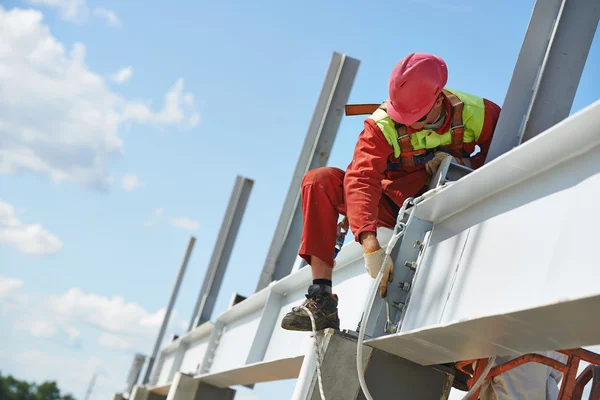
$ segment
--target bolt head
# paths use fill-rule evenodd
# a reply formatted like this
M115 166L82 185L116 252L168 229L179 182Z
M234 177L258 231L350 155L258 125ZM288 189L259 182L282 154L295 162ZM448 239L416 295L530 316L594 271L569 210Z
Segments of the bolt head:
M404 266L413 270L415 270L417 265L417 263L413 261L406 261L404 265L406 265Z

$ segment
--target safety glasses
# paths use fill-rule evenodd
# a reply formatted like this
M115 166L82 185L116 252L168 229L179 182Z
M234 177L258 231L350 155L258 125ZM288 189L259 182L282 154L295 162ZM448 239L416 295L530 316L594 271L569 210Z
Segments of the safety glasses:
M432 107L423 117L416 121L417 122L424 122L435 106L435 101L434 104ZM438 98L436 100L440 98L440 96L438 96Z

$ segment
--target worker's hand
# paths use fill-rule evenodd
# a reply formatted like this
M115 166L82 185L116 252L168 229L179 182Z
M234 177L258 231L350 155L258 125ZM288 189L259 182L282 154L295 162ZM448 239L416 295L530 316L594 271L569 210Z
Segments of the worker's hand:
M340 235L343 232L348 232L349 228L349 222L346 216L337 224L337 231L336 235Z
M383 248L380 248L374 252L366 253L364 255L365 263L365 267L367 271L372 278L376 278L386 256L385 252ZM387 287L389 282L392 282L393 276L394 266L390 257L388 257L380 284L380 294L382 298L385 298L387 294Z
M462 164L461 160L447 153L441 151L436 153L432 160L431 160L424 165L429 175L432 176L436 173L439 167L443 160L447 157L452 157L452 161L458 164Z

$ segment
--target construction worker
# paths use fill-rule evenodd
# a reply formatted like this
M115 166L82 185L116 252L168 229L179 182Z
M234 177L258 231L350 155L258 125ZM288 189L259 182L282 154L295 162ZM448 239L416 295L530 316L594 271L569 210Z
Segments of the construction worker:
M443 158L450 156L458 163L466 164L475 170L484 163L501 108L487 99L445 88L448 76L446 64L440 57L425 53L413 53L404 58L393 68L389 81L389 100L383 103L364 123L364 129L359 136L351 162L346 171L330 167L317 168L307 172L302 183L303 232L299 254L312 268L313 284L308 287L307 299L301 304L313 312L317 330L328 328L339 329L338 298L332 291L332 271L334 264L334 248L340 227L337 223L340 214L346 215L355 239L363 246L365 266L370 276L375 279L386 255L377 238L376 229L382 227L393 228L400 208L406 198L416 196L426 191L429 178L435 173ZM302 308L294 307L282 320L281 327L289 330L312 331L310 318ZM388 281L392 278L393 264L389 258L380 285L380 296L386 297ZM472 156L478 145L480 152Z
M338 298L332 291L332 271L334 264L334 249L339 231L347 221L356 241L362 244L366 269L372 278L376 278L385 256L375 233L378 227L394 228L400 207L406 198L418 196L428 190L428 181L445 157L453 157L453 161L477 169L484 164L500 112L500 107L487 99L447 88L447 66L440 57L425 53L413 53L404 58L393 68L389 81L389 98L364 123L364 129L359 136L351 162L345 172L337 168L325 167L308 171L302 182L302 206L304 221L303 232L299 254L311 267L313 280L302 306L311 310L318 330L329 328L339 329ZM503 400L518 398L547 400L556 398L562 373L540 364L533 363L521 366L484 382L480 399ZM311 318L301 307L294 307L282 320L281 326L286 330L312 331ZM393 275L393 262L388 260L378 291L383 298L387 293L387 286ZM564 356L555 352L541 353L564 362ZM496 364L510 360L515 357L498 357ZM340 214L348 218L337 224ZM475 155L476 145L480 150Z

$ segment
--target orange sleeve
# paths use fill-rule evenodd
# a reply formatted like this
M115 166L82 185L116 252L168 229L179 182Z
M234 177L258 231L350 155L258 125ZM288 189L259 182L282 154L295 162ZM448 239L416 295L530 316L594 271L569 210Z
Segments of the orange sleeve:
M465 150L469 153L474 153L476 144L480 147L480 151L474 156L470 158L471 165L472 169L477 169L483 165L487 156L499 116L501 109L498 105L484 98L484 104L485 110L484 117L484 121L481 133L479 137L475 142L465 143Z
M378 209L383 190L382 183L388 160L393 151L392 147L388 144L383 134L374 121L367 119L355 147L352 160L346 171L344 181L344 193L348 220L356 241L359 241L359 237L362 232L376 232L378 217Z

